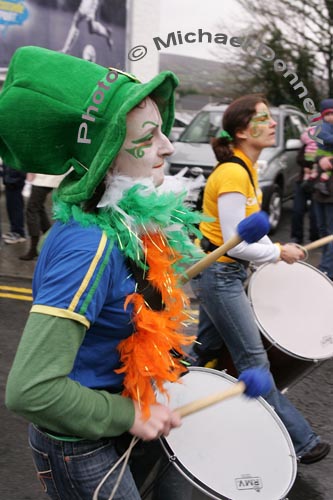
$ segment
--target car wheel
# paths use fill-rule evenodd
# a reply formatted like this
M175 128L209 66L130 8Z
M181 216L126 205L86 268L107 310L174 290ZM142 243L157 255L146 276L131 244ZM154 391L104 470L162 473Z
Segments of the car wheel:
M273 234L276 230L279 224L281 219L282 209L282 191L281 187L277 184L275 184L271 193L270 197L268 201L266 210L269 216L269 220L271 228L270 229L270 234Z

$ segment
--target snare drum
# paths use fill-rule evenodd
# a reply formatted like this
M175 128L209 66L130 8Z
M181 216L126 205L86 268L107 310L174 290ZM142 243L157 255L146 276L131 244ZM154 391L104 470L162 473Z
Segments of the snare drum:
M295 480L297 469L295 452L290 437L283 424L272 408L262 398L250 399L244 396L238 396L224 401L184 417L180 428L173 429L168 437L160 440L171 461L187 479L211 498L227 500L279 500L284 498L290 490ZM169 405L173 409L208 395L228 389L237 380L224 373L209 369L192 367L179 383L168 383L166 387L170 395ZM165 403L164 397L158 394L158 401Z
M333 300L333 282L321 272L312 266L304 262L298 262L291 265L279 260L279 263L270 263L260 266L250 277L247 291L257 325L262 335L262 340L268 356L274 378L277 386L280 390L284 390L314 367L316 362L333 357L333 320L331 311ZM218 367L226 370L232 375L238 376L228 351L224 346L219 356Z
M314 361L327 359L333 356L333 319L332 315L333 293L333 283L328 277L312 266L304 262L299 262L292 265L280 261L273 264L265 264L253 273L249 283L248 294L259 329L272 345L289 355L300 359Z

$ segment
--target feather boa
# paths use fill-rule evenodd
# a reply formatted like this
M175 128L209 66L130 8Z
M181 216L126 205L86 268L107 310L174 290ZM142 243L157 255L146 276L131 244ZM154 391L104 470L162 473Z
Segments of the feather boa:
M147 262L149 269L147 277L153 286L160 291L164 307L163 311L154 311L145 303L142 295L135 293L127 297L126 305L131 301L134 305L134 314L133 319L135 330L133 334L119 344L119 349L123 366L116 372L124 374L124 390L123 395L138 401L142 409L144 417L149 417L149 406L156 402L153 381L156 388L162 393L166 392L163 385L165 381L173 382L178 380L180 376L186 369L177 358L173 357L170 351L175 350L181 355L185 354L182 346L191 344L196 338L179 333L182 329L182 323L187 317L183 309L188 303L183 291L177 287L177 277L172 271L172 263L179 257L174 254L160 233L146 235L142 238Z
M123 191L121 200L99 209L98 214L84 213L80 206L68 204L59 199L55 191L53 198L54 202L53 209L53 217L65 223L73 219L84 227L98 226L106 233L109 239L117 244L124 255L138 263L141 267L145 269L145 256L140 235L155 231L163 230L168 244L180 258L173 263L174 270L180 274L183 270L185 265L189 265L203 257L202 252L192 241L188 234L192 234L199 238L201 234L197 227L201 220L209 220L198 212L194 212L184 205L185 192L181 195L170 192L159 193L157 189L141 184L137 184Z

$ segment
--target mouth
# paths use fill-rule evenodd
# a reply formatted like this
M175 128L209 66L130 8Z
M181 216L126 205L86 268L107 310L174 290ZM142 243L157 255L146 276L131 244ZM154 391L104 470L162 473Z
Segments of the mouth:
M161 163L153 167L155 169L157 169L163 167L164 163L164 162Z

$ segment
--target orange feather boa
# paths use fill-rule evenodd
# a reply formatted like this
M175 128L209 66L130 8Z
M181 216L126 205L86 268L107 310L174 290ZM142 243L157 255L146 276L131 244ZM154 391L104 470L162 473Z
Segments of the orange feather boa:
M131 301L134 305L133 319L135 330L133 334L119 344L120 358L123 366L116 373L125 373L123 395L139 402L145 419L149 417L150 413L149 407L156 402L154 386L162 393L167 392L163 386L166 381L175 382L186 369L170 352L173 348L181 354L185 354L182 346L191 344L196 338L181 333L182 323L187 317L184 307L188 304L188 300L184 293L177 285L177 278L172 269L172 264L179 258L169 246L161 232L152 234L148 233L142 237L143 246L145 251L146 261L149 267L147 278L156 289L160 291L164 307L163 311L154 311L146 303L142 295L138 293L134 293L128 296L125 305L125 309Z

